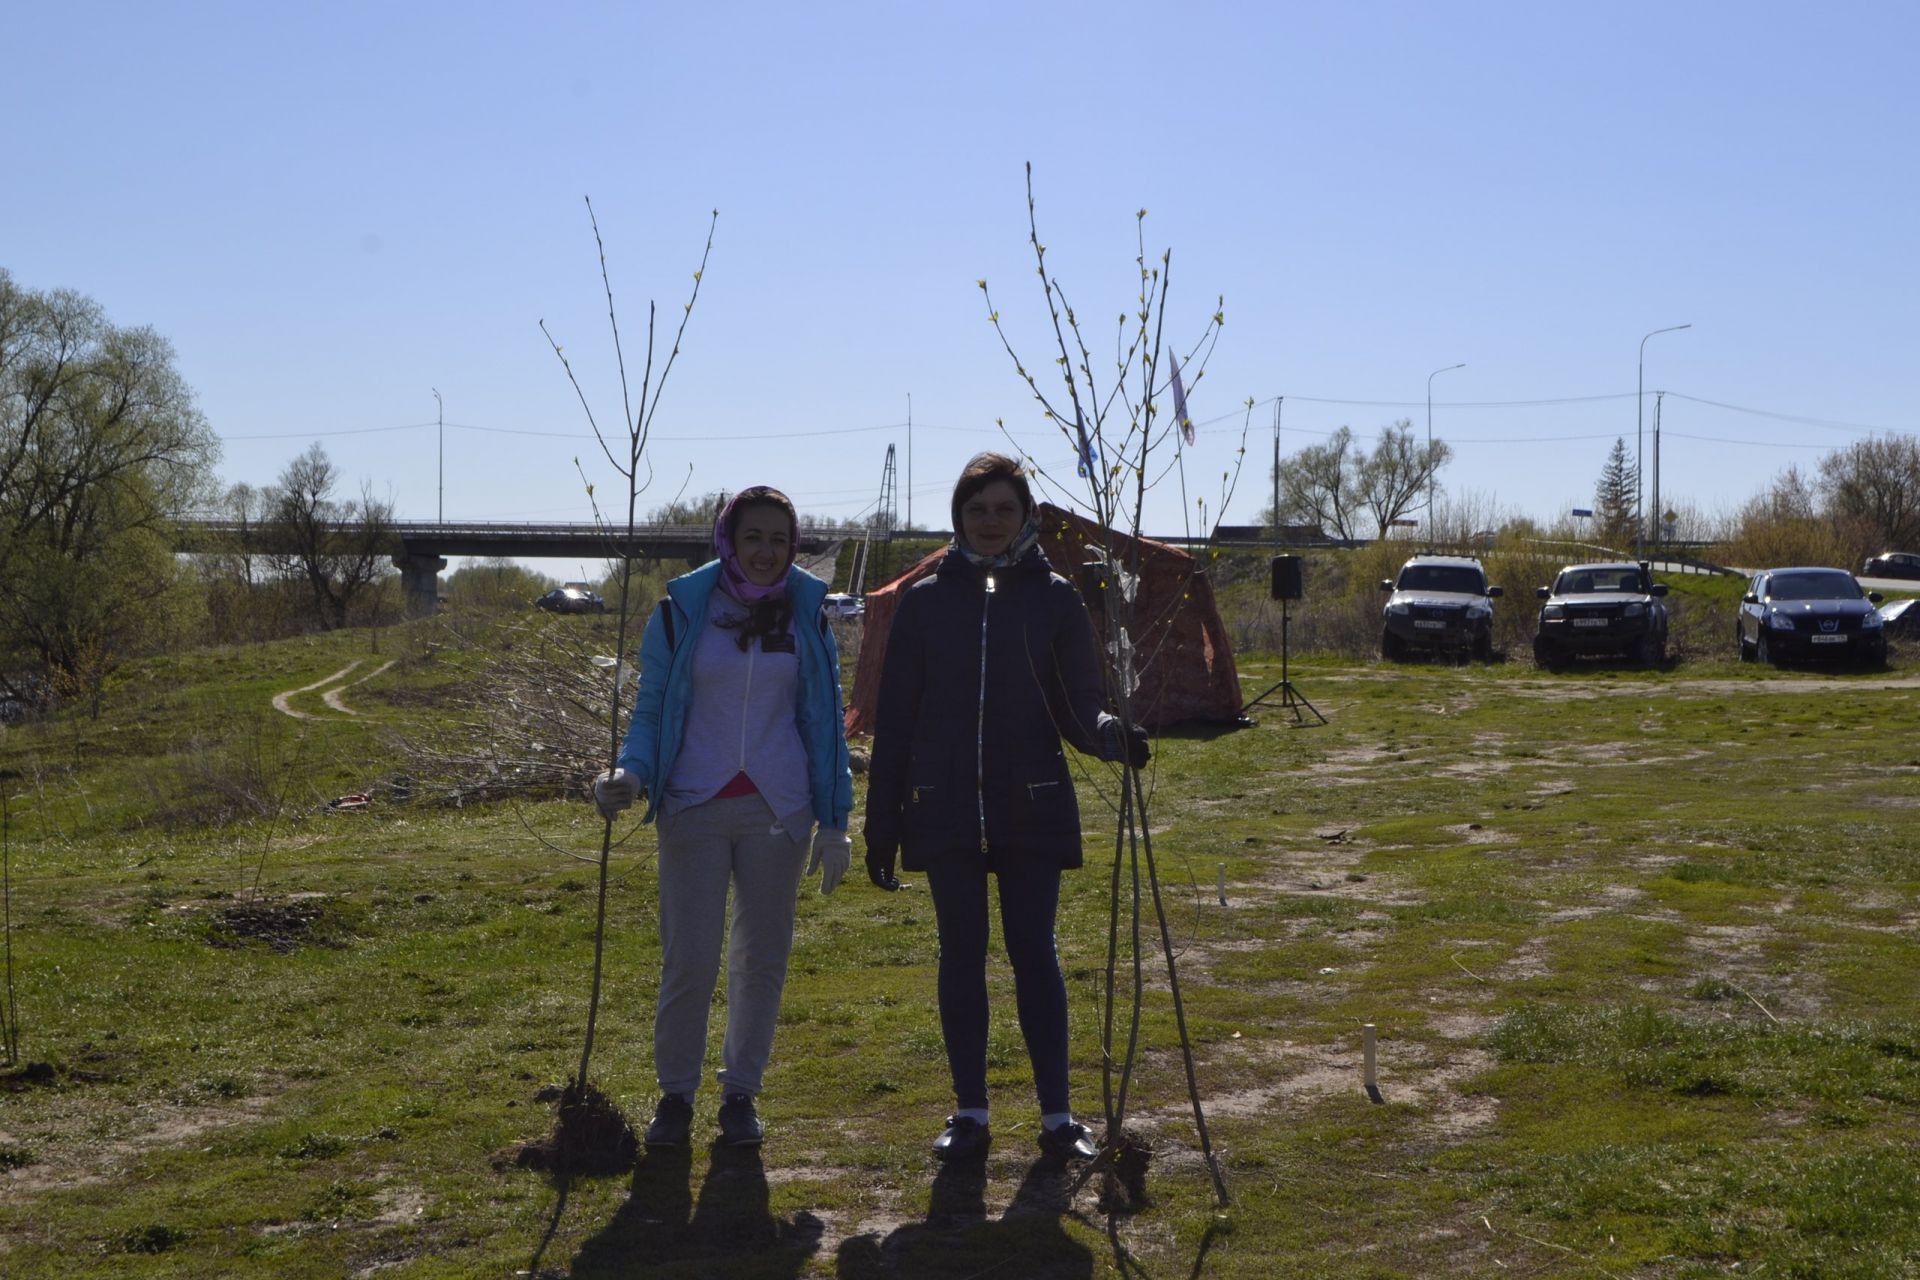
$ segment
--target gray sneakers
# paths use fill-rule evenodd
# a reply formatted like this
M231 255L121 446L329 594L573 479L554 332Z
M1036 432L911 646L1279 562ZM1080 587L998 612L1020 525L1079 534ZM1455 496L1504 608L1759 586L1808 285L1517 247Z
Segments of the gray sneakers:
M654 1118L646 1130L645 1145L649 1147L678 1147L688 1145L693 1111L690 1100L678 1094L665 1094L659 1100Z

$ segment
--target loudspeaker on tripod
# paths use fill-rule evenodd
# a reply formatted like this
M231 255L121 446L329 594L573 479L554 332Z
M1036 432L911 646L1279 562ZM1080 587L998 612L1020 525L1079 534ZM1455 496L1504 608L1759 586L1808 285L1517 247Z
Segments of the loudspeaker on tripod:
M1272 599L1282 601L1297 601L1304 598L1303 579L1300 555L1277 555L1271 558L1271 579L1270 590Z

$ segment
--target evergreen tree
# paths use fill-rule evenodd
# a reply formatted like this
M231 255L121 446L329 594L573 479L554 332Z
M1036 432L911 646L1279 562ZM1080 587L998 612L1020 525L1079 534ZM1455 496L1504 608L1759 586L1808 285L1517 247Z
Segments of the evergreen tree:
M1611 547L1624 548L1634 540L1639 470L1630 459L1622 438L1618 438L1608 456L1596 485L1594 500L1594 523L1599 539Z

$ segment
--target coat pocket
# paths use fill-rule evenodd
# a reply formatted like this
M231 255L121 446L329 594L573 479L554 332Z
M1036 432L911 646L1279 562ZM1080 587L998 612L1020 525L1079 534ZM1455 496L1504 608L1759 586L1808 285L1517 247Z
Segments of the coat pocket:
M1062 777L1043 776L1026 778L1017 783L1014 798L1014 806L1017 817L1013 834L1017 840L1035 836L1048 840L1078 838L1080 825L1076 796L1070 781Z
M963 779L956 776L949 759L942 753L916 751L910 761L903 807L903 834L906 842L916 846L942 846L967 839L974 827L970 806L973 802L972 792Z

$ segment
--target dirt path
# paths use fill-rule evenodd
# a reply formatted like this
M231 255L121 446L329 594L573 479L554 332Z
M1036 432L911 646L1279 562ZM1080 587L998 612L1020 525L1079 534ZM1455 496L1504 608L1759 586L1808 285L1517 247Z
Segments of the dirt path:
M275 709L292 718L303 720L315 720L328 718L294 709L291 705L291 699L301 694L338 684L359 667L364 660L356 659L338 671L308 685L273 695L272 704ZM358 716L362 713L354 711L340 700L340 694L346 689L377 676L393 665L397 659L389 661L351 684L328 690L322 697L323 702L331 709L348 716Z
M354 710L341 701L341 694L346 690L377 677L395 664L398 659L390 659L379 667L349 684L330 689L322 694L322 701L329 707L336 711L351 716L359 716L363 713Z

